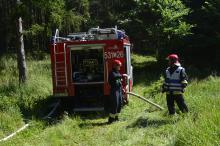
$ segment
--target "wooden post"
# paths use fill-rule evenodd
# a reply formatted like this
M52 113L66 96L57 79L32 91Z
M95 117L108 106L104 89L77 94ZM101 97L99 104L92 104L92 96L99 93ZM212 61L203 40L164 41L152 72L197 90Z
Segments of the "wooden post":
M18 43L19 41L18 46L18 51L17 58L19 74L19 83L25 83L27 79L27 70L26 72L27 68L25 58L25 52L24 47L23 34L22 23L22 19L23 18L19 17L18 22L18 41L19 39Z

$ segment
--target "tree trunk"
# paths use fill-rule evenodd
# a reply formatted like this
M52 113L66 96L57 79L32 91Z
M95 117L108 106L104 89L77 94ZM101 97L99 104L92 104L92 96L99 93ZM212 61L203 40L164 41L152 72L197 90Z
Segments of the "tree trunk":
M18 46L18 52L17 56L19 75L19 83L25 83L27 78L27 70L26 72L27 68L25 58L24 42L23 40L22 19L23 18L19 17L18 22L18 37L19 41Z

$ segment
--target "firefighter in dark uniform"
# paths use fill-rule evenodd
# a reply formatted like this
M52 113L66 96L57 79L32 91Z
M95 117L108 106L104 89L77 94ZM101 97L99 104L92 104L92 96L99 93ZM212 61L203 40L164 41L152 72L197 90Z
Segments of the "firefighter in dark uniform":
M108 123L111 123L115 121L118 121L118 114L120 113L122 105L122 76L119 72L122 65L121 61L117 60L114 60L113 63L113 68L109 75L109 82L111 89L110 93L109 106L109 116Z
M183 113L188 112L188 108L184 100L183 93L188 83L187 80L187 75L184 68L180 65L178 56L176 54L172 54L168 56L169 63L169 67L166 69L165 76L165 81L162 87L163 92L166 92L166 97L168 110L170 115L174 115L175 113L175 107L174 102L176 102L179 108Z

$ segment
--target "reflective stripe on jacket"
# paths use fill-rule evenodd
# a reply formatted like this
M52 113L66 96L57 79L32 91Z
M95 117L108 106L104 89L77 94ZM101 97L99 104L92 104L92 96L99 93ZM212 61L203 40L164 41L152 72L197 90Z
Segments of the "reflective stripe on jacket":
M167 90L168 92L172 91L170 92L174 91L173 92L179 91L177 92L183 92L183 88L184 90L182 83L181 84L181 79L180 75L181 73L184 68L180 66L178 66L176 70L171 74L169 70L169 69L168 67L166 71L165 84L167 88Z

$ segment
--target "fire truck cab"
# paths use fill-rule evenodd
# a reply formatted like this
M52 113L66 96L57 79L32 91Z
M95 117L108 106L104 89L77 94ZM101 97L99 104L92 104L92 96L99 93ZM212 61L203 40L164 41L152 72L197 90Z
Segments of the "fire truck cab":
M103 29L97 28L92 28L87 32L73 33L68 35L67 37L59 37L59 33L58 29L52 39L52 43L50 44L51 58L52 75L53 87L53 96L58 96L63 98L68 97L72 99L73 111L93 111L104 110L106 100L110 93L110 87L108 83L108 79L109 73L112 70L113 60L116 59L120 60L122 62L122 66L120 72L122 74L127 74L127 77L123 77L123 89L126 91L132 91L133 78L131 62L131 45L128 37L125 32L116 28L107 28ZM126 93L124 93L124 99L128 100Z

